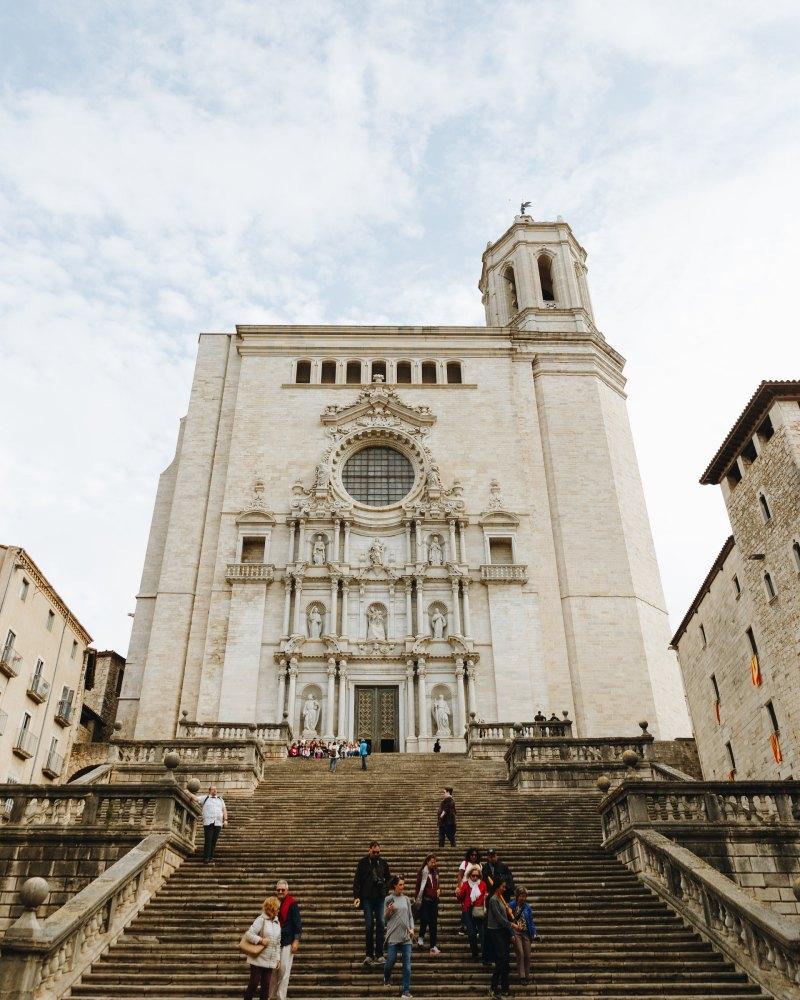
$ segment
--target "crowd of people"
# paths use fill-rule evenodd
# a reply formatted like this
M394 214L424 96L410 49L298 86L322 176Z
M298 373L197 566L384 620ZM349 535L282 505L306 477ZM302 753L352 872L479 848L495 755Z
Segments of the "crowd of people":
M367 770L366 760L369 754L369 748L366 740L355 741L315 739L294 741L288 749L288 757L293 758L298 758L320 760L327 759L329 763L329 769L335 772L337 760L349 757L360 757L362 769Z

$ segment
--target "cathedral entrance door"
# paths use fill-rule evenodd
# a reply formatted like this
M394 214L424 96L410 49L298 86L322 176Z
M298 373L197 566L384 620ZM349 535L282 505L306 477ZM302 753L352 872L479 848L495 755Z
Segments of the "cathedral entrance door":
M399 686L355 686L355 735L357 739L365 738L369 744L371 753L397 752L399 748Z

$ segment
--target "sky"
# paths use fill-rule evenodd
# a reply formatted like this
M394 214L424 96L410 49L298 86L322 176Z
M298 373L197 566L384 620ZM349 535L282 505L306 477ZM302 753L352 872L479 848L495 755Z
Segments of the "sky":
M159 471L169 463L188 398L198 331L233 329L235 323L484 324L477 284L482 250L508 227L523 198L537 220L565 218L588 253L589 283L599 329L627 361L629 411L673 628L678 624L730 529L719 490L697 481L761 378L800 378L796 310L786 308L797 279L796 234L800 196L800 7L794 2L569 2L224 2L0 1L0 542L25 546L100 647L126 652Z

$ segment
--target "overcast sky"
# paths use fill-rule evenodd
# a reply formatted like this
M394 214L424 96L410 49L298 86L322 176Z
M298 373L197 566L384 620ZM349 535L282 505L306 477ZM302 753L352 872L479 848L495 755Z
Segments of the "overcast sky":
M719 490L696 481L761 378L800 377L796 291L800 148L800 10L796 2L452 2L118 2L5 0L0 6L0 468L0 540L26 547L101 646L126 651L158 474L170 460L188 397L198 330L231 330L236 323L483 324L478 287L481 251L509 225L523 197L537 219L566 218L589 253L589 280L599 328L627 360L630 414L673 627L677 625L729 531Z

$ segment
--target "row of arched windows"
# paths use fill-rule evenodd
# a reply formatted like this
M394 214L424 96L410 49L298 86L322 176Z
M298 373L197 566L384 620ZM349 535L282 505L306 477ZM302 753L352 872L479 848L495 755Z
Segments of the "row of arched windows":
M362 385L377 381L392 384L463 384L462 366L460 361L410 360L389 361L381 359L369 361L355 360L340 361L329 359L319 361L301 358L295 362L293 382L297 384L343 384Z
M551 256L543 252L537 259L537 267L542 299L545 302L556 302L556 289L554 281ZM519 310L519 302L514 268L513 264L508 264L503 271L503 281L505 286L509 315L513 317Z

